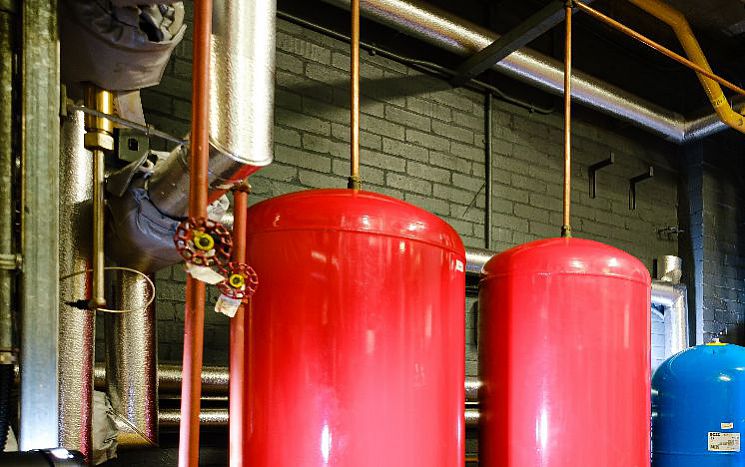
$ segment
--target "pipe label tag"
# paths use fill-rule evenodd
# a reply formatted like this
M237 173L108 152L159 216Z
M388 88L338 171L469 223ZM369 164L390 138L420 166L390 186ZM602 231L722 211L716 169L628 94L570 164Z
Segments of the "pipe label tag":
M708 451L713 452L740 452L740 433L732 433L710 432L708 434Z

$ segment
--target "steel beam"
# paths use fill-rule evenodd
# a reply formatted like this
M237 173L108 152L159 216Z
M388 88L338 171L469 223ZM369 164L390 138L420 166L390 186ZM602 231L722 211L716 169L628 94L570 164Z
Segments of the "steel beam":
M25 0L20 6L22 30L21 39L21 106L22 118L21 145L23 179L22 202L22 234L21 247L24 263L21 279L20 430L20 450L58 447L58 358L59 282L59 188L60 82L59 63L58 0Z
M462 63L456 71L457 73L450 82L455 86L461 86L492 67L513 52L523 47L564 20L565 1L554 0L513 29L485 48L475 54Z

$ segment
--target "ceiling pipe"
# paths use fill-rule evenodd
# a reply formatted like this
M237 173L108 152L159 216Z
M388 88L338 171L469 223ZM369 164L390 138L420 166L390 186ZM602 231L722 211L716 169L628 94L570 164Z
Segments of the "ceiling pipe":
M710 73L712 71L707 59L693 33L687 20L681 12L658 0L628 0L633 4L665 23L672 28L690 60ZM745 120L741 114L733 110L723 92L719 83L701 73L696 73L714 109L721 121L736 130L745 133Z
M716 114L689 120L676 112L670 111L581 71L574 71L572 78L572 96L574 101L605 114L618 118L678 144L688 143L720 131L727 127ZM458 55L469 56L493 43L500 35L418 0L362 0L361 12L365 17ZM559 95L563 94L563 66L559 61L525 47L513 53L495 65L494 70L553 94ZM323 1L346 9L350 8L350 0L323 0Z

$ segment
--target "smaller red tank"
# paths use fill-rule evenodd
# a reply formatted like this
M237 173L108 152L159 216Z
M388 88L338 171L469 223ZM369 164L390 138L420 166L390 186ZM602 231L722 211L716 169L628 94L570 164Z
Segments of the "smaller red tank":
M481 467L648 467L650 460L650 275L642 263L627 253L594 241L561 238L532 242L509 250L491 259L484 268L479 294L481 332L479 340L482 412L479 448Z

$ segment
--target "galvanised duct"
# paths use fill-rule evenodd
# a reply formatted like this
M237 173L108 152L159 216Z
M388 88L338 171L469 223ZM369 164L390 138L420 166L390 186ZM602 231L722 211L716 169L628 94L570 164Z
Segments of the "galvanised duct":
M58 14L58 2L54 0L26 0L17 4L22 26L20 41L21 85L21 147L23 187L22 204L22 238L21 251L24 261L20 285L20 319L22 324L20 332L20 372L23 383L20 388L19 437L19 450L43 449L58 446L59 407L58 402L59 256L59 222L60 94Z
M691 142L727 128L715 114L689 120L680 114L668 110L580 71L574 71L572 79L572 94L575 101L600 112L613 116L654 133L670 141L681 144ZM362 0L361 9L363 15L382 24L458 55L468 56L488 46L501 36L495 33L418 0ZM495 65L494 70L548 92L559 95L563 93L563 69L561 63L554 59L526 48L513 53ZM346 9L350 8L350 0L322 0Z

